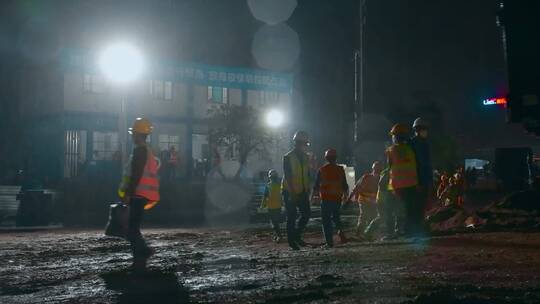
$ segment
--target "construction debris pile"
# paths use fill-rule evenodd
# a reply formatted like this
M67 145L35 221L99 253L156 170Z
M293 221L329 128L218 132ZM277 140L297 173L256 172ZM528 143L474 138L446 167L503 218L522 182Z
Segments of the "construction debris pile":
M536 191L520 191L509 195L500 201L473 212L470 212L463 208L455 205L445 206L431 210L426 218L426 222L433 233L441 233L464 232L472 229L486 231L517 230L525 229L530 230L540 229L540 192Z

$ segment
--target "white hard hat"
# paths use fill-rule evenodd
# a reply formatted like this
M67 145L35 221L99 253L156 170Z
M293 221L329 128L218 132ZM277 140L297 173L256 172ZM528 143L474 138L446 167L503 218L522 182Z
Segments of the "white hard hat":
M298 142L309 143L309 137L307 133L308 132L302 131L298 131L294 134L293 139L293 141Z
M276 177L278 176L278 172L276 170L272 169L270 171L269 169L268 176L269 177Z
M419 127L426 128L430 127L429 126L429 123L425 120L420 117L416 119L413 124L413 129L415 129Z

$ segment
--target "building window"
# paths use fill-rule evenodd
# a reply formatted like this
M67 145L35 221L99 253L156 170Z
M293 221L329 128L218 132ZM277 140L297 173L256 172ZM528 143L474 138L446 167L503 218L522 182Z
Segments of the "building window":
M89 74L84 74L83 77L83 91L89 93L104 93L105 91L105 82L103 78L103 77L97 75Z
M163 134L159 134L159 147L160 151L168 151L173 145L175 148L177 152L179 148L179 136Z
M279 94L278 92L268 91L259 91L259 104L262 105L274 104L278 102L279 100Z
M64 151L65 155L64 162L64 177L69 178L78 176L80 172L80 168L86 163L86 151L87 135L86 131L72 130L65 130L65 147Z
M172 90L173 86L171 81L155 80L151 80L149 84L150 84L150 95L154 97L156 99L168 100L172 100Z
M228 89L224 87L217 87L209 86L208 89L208 101L216 103L228 104Z
M119 151L118 136L118 132L93 132L93 146L92 159L97 160L112 160Z

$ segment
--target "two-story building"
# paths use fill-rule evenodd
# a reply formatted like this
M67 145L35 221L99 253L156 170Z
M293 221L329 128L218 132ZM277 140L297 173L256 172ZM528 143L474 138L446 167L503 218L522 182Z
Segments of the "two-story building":
M277 109L286 113L291 110L292 76L263 70L214 66L147 59L144 75L126 87L121 88L107 82L96 65L97 54L90 51L62 50L55 61L44 66L26 68L20 73L21 108L25 120L30 122L25 129L27 147L30 157L30 163L35 175L55 180L74 177L98 163L114 162L119 160L121 136L121 118L124 114L129 124L140 115L148 118L154 123L154 131L148 140L157 156L174 146L179 156L178 176L185 177L204 174L213 157L208 140L208 108L217 104L244 105L268 110ZM285 142L271 153L271 159L254 157L248 161L247 169L254 176L270 168L280 169L280 160L289 143ZM219 155L222 159L234 161L235 155ZM284 128L281 132L288 135L291 131ZM125 110L121 108L123 98L125 98Z

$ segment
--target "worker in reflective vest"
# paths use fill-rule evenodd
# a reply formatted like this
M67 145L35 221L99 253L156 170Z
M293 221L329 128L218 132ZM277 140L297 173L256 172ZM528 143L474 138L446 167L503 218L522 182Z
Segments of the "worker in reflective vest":
M279 180L278 172L272 169L268 172L268 176L269 180L265 188L265 189L261 205L261 208L267 209L271 225L274 232L273 240L278 244L282 238L280 224L282 220L282 211L283 201L282 197L281 184Z
M323 233L326 243L325 247L329 248L333 247L333 232L332 221L335 226L342 243L346 242L346 238L342 228L340 217L340 210L342 202L346 200L348 193L348 185L346 179L344 168L336 164L337 160L337 151L334 149L328 149L325 153L325 158L328 163L319 169L313 189L312 196L319 194L321 201L321 212Z
M309 144L309 138L307 133L303 131L297 131L293 138L294 144L294 149L283 156L283 167L284 175L282 181L282 187L283 197L287 214L287 237L289 245L293 250L299 250L301 246L305 246L303 239L303 234L309 220L311 213L309 197L310 182L309 165L308 155L306 154ZM300 217L297 223L297 217L299 211Z
M159 181L157 175L159 165L151 150L146 143L146 138L152 131L153 127L150 121L144 118L137 118L129 132L132 136L135 147L125 168L121 184L118 191L123 202L129 206L129 216L128 239L131 245L133 256L133 270L138 271L145 269L148 258L153 254L153 250L146 243L140 231L144 210L152 208L160 199L159 190Z
M407 142L408 126L401 124L396 124L389 133L392 137L393 144L388 148L386 152L390 178L388 187L398 198L405 206L405 211L406 215L404 232L409 236L415 236L420 233L423 220L418 218L418 212L414 212L418 209L414 204L418 204L417 195L417 188L418 182L416 158L415 154L411 147Z
M362 237L365 230L372 220L374 220L378 215L378 209L376 201L378 186L380 178L380 174L383 169L382 163L375 161L372 166L372 171L363 175L356 184L347 201L351 201L356 198L359 205L359 215L356 230L357 236Z

